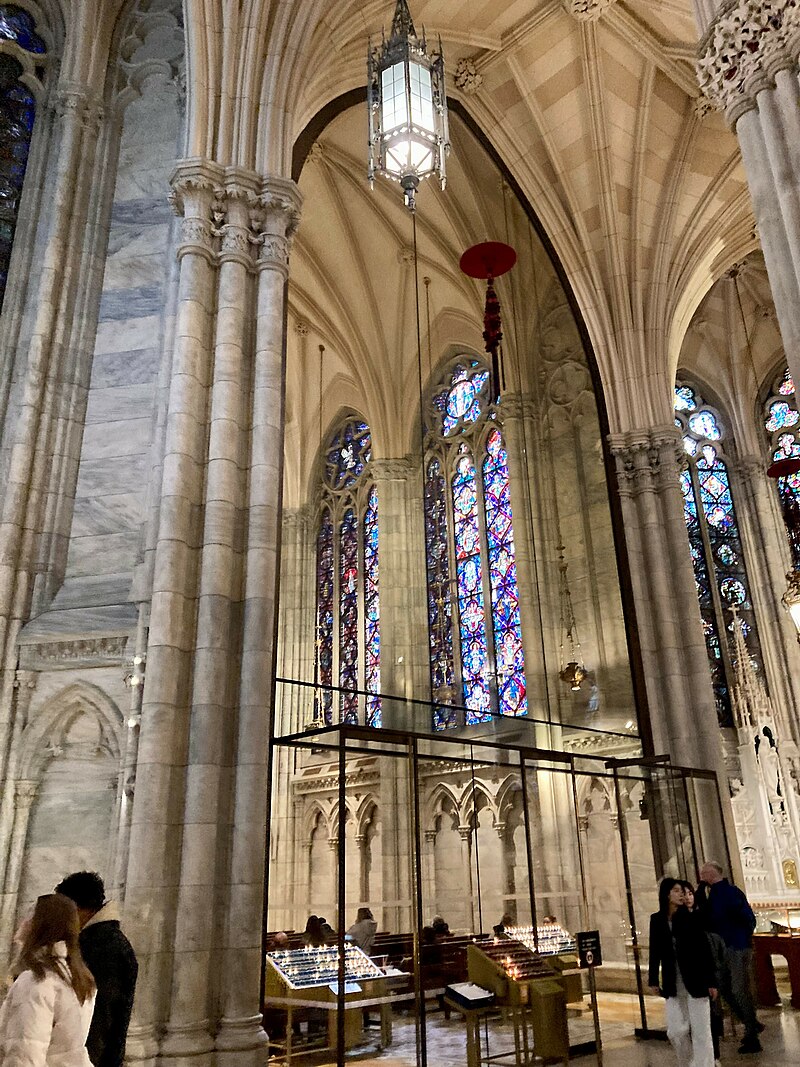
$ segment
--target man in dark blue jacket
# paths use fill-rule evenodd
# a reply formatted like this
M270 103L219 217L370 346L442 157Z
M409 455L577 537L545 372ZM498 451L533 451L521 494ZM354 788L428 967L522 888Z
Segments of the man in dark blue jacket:
M97 987L95 1006L86 1046L93 1067L123 1067L127 1033L133 1005L138 966L132 946L121 930L118 910L114 903L105 901L104 883L98 873L84 871L71 874L56 887L56 891L72 899L77 907L81 925L79 944L84 961L94 977Z
M725 944L725 958L727 974L723 975L721 986L724 997L745 1026L744 1038L739 1053L758 1053L762 1048L758 1035L764 1026L757 1020L752 982L752 937L756 923L755 917L744 893L725 878L721 866L714 862L706 862L699 872L701 880L708 888L705 918L708 928L722 938Z

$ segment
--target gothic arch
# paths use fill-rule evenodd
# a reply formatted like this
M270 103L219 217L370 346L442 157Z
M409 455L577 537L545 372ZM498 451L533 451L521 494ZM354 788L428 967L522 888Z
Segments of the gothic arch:
M121 760L124 742L124 718L116 704L104 691L87 682L79 681L71 684L47 700L46 705L37 713L33 713L22 735L18 778L34 780L40 776L47 759L47 744L65 733L78 717L85 714L93 715L99 723L103 739L115 761Z

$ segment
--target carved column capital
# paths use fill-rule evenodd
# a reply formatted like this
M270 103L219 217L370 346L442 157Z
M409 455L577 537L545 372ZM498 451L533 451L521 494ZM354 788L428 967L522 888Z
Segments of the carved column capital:
M598 19L603 12L613 4L616 0L563 0L563 4L568 13L580 21L594 21Z
M717 15L700 43L697 62L697 74L701 90L726 117L732 127L743 113L756 107L756 97L759 91L773 86L776 73L782 70L796 70L800 53L800 0L724 0Z
M30 808L37 793L39 783L37 781L23 780L17 780L14 785L15 801L15 806L18 811Z
M50 96L49 103L51 107L60 118L72 117L86 129L98 131L104 115L102 101L83 84L61 81L54 88Z
M288 277L288 266L292 240L300 221L302 198L299 188L293 181L276 177L262 179L260 192L251 218L258 233L257 242L260 246L258 264L259 270L275 270Z
M175 213L183 218L178 256L179 260L189 253L205 257L212 265L216 260L215 211L219 219L220 207L216 201L224 180L224 168L207 160L199 159L188 159L179 163L171 175L169 201Z
M766 483L767 478L766 471L768 465L763 457L756 455L747 455L739 458L735 464L737 475L741 481L751 486L755 486Z
M679 471L684 459L679 430L671 425L644 430L637 430L619 434L611 434L608 438L611 453L615 458L620 496L634 496L644 492L658 492L666 486L677 485Z
M502 394L499 407L504 423L515 419L520 420L524 418L534 418L536 411L536 403L531 394L524 394L508 392Z
M426 830L424 833L424 838L426 843L430 845L436 844L435 843L437 835L437 830Z

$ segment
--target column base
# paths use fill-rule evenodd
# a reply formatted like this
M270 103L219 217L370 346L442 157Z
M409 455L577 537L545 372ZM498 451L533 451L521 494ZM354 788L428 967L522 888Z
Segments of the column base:
M263 1027L262 1017L257 1015L238 1019L229 1019L223 1018L216 1039L215 1067L263 1067L265 1056L269 1046L269 1039Z
M175 1067L213 1067L214 1063L214 1041L207 1019L200 1022L184 1025L168 1025L161 1043L158 1060L159 1065Z
M132 1025L128 1031L125 1058L126 1062L134 1063L139 1067L155 1067L159 1049L159 1044L152 1027L144 1027Z

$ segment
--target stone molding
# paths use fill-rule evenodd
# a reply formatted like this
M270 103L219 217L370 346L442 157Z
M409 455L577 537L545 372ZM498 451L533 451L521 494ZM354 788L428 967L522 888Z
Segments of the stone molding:
M725 116L732 127L745 111L755 109L757 93L773 86L776 74L782 70L797 70L800 47L800 0L726 0L700 43L697 61L697 75L701 90Z
M633 496L648 492L660 492L664 489L677 487L679 473L684 457L680 433L676 427L665 426L644 430L637 430L608 436L609 447L616 464L620 496Z
M371 461L369 469L374 481L405 481L412 477L419 472L419 464L414 462L408 457L403 458L375 459Z
M580 21L594 21L598 19L603 12L613 4L616 0L563 0L565 9L575 18Z
M19 646L20 667L35 670L50 667L55 669L85 665L98 666L119 665L123 659L128 642L128 636L107 636L94 638L24 644ZM17 671L17 677L24 672Z

